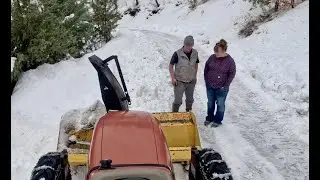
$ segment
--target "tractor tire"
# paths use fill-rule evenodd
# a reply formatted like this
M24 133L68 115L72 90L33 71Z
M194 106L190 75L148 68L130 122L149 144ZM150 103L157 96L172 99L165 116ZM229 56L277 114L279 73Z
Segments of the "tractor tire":
M200 150L193 149L192 151L192 155L190 163L189 172L189 180L233 180L232 174L225 161L223 161L221 155L217 152L212 149L208 148Z
M39 159L31 174L31 180L38 180L42 179L51 180L71 180L71 174L69 166L67 152L63 151L64 152L50 152L46 154L39 158Z

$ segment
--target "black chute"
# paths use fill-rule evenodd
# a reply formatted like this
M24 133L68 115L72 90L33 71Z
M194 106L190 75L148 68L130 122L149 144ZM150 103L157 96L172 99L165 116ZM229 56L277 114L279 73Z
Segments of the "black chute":
M130 97L127 91L126 85L125 84L120 66L118 60L117 56L111 56L105 60L100 59L100 58L95 55L92 56L88 58L96 70L98 74L99 81L102 98L106 108L107 112L110 110L129 110L128 104L129 106L131 103ZM108 66L108 62L112 60L115 60L119 74L122 83L123 89L112 72Z

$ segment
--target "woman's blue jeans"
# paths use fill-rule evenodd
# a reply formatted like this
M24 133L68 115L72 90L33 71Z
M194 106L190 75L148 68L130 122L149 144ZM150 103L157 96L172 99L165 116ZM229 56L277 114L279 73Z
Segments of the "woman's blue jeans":
M224 88L213 88L207 85L206 87L207 91L207 97L208 101L207 104L208 108L207 110L208 120L211 121L212 121L220 125L224 117L225 107L225 103L227 95L229 91L229 89L228 87ZM217 109L216 114L214 114L215 108L215 104L217 104Z

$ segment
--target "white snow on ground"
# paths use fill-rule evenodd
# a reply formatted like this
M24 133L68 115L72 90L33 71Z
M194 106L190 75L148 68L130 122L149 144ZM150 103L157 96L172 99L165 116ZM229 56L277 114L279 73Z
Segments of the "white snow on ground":
M173 90L169 82L168 63L174 51L182 45L184 36L191 34L195 36L195 47L200 53L200 63L195 97L194 112L197 117L202 146L213 148L220 152L228 164L236 180L293 180L309 179L309 149L308 76L308 45L309 1L306 1L295 8L260 26L256 33L245 39L239 39L237 33L248 14L257 15L259 10L250 11L250 4L242 1L216 0L201 5L191 12L184 3L176 8L174 2L158 2L165 7L161 12L146 19L149 13L145 8L152 7L146 2L136 17L125 16L121 22L115 38L100 49L79 59L65 61L52 65L46 64L25 73L17 85L12 98L12 127L11 131L12 165L11 175L14 180L29 179L32 169L40 156L57 148L59 127L61 116L72 109L85 108L97 100L101 100L97 75L88 58L92 53L104 59L111 55L118 55L124 76L132 102L131 109L154 112L170 111L173 95ZM224 123L221 127L215 129L202 126L206 113L206 94L203 77L204 63L212 52L213 45L221 38L226 39L229 43L228 51L235 59L237 66L237 75L231 86L227 101L226 113ZM132 5L131 0L123 5ZM211 44L204 44L207 40Z

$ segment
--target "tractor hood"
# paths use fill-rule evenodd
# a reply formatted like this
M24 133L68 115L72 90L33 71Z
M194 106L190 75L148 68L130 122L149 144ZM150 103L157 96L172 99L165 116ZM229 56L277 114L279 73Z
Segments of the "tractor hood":
M99 165L101 160L111 159L113 164L164 164L170 168L170 153L164 136L161 132L160 124L156 121L150 113L139 111L112 111L101 118L95 127L90 147L89 161L90 161L89 169Z

